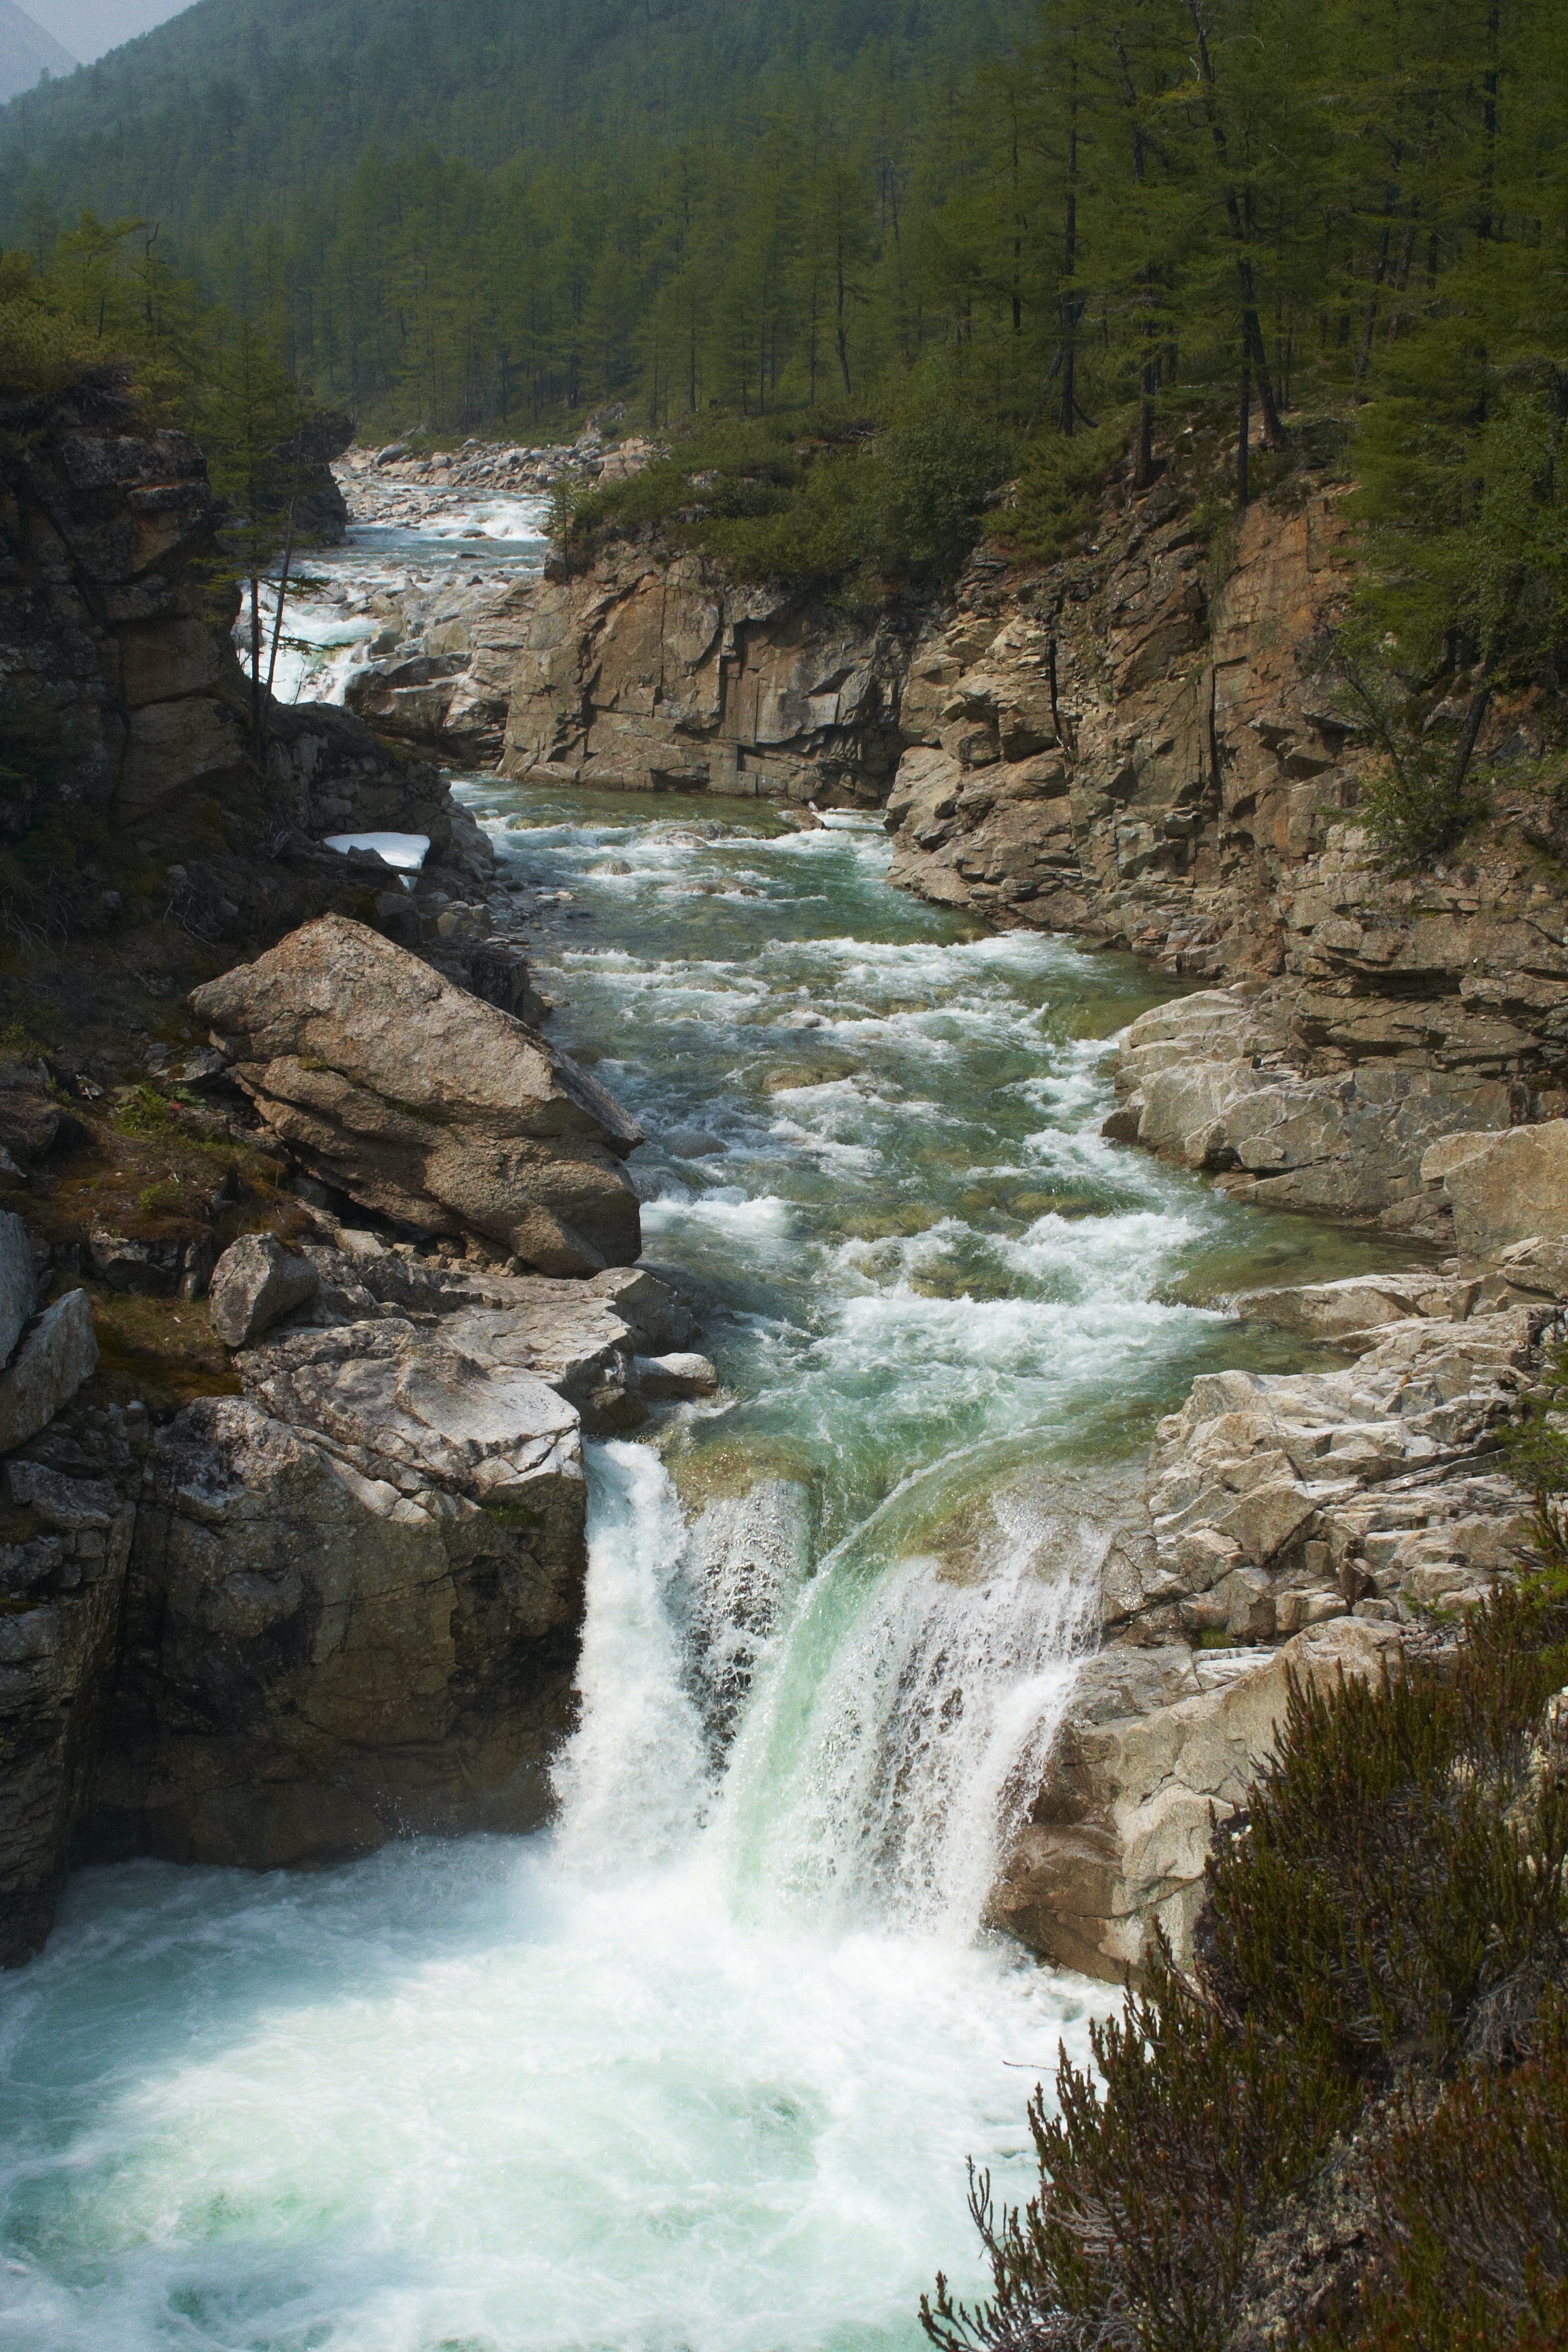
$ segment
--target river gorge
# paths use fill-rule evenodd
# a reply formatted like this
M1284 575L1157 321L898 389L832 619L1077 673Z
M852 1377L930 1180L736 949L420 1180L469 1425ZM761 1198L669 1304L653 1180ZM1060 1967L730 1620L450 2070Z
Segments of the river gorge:
M46 1953L0 1986L0 2347L82 2352L870 2352L918 2345L917 2300L939 2266L966 2293L981 2284L964 2201L964 2158L991 2168L1000 2198L1027 2190L1026 2093L1118 1999L1112 1987L1039 1964L992 1924L991 1891L1099 1628L1097 1579L1107 1528L1131 1511L1151 1434L1206 1371L1290 1372L1342 1360L1227 1309L1237 1291L1376 1274L1410 1263L1409 1241L1237 1202L1196 1171L1104 1139L1118 1032L1188 983L1048 930L1005 929L892 888L881 816L832 810L818 823L755 799L616 793L470 772L453 790L490 841L559 1044L637 1116L648 1139L631 1160L648 1262L691 1307L720 1388L590 1446L590 1569L577 1726L554 1762L555 1817L531 1837L405 1838L363 1859L300 1875L132 1861L79 1873ZM350 677L371 601L450 561L447 549L356 533L299 620L289 692ZM525 546L528 513L486 523Z

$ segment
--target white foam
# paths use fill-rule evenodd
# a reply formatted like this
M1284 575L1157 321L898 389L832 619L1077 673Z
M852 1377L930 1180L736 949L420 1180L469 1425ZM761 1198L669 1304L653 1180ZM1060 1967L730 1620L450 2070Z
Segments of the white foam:
M404 872L416 872L422 867L430 848L430 838L425 835L389 832L367 832L324 836L324 845L343 854L357 850L378 854L387 865Z

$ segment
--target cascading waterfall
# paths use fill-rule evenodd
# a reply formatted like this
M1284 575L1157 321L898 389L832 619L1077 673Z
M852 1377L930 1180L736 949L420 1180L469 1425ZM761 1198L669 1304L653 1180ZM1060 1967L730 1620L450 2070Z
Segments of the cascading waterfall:
M1235 1209L1186 1177L1105 1145L1103 1040L1150 999L1132 966L1021 933L990 938L886 888L887 841L874 825L797 834L765 808L548 794L485 780L467 792L534 909L534 950L563 1044L581 1050L649 1133L636 1160L649 1252L692 1297L726 1393L592 1453L592 1562L578 1726L557 1763L558 1820L533 1838L416 1842L305 1878L138 1864L79 1874L45 1957L0 1985L0 2352L914 2352L918 2297L937 2269L978 2286L963 2167L972 2154L1011 2198L1031 2176L1023 2101L1062 2042L1082 2062L1091 2006L1112 1996L1037 1966L981 1927L996 1858L1029 1798L1092 1627L1105 1513L1087 1484L1128 1457L1200 1369L1268 1355L1202 1302L1244 1281L1319 1278L1374 1265L1374 1247Z
M594 1449L595 1528L579 1728L558 1766L558 1854L570 1868L596 1875L690 1860L717 1876L761 1927L788 1919L891 1927L968 1940L979 1924L1002 1844L1028 1799L1062 1712L1097 1594L1093 1533L1000 1496L976 1557L960 1570L919 1555L871 1573L871 1530L788 1586L775 1573L788 1535L752 1510L747 1555L774 1553L765 1585L772 1635L746 1629L747 1698L736 1702L733 1651L681 1640L711 1598L687 1528L664 1467L647 1447L619 1442ZM714 1759L706 1735L716 1696L738 1725L733 1743Z

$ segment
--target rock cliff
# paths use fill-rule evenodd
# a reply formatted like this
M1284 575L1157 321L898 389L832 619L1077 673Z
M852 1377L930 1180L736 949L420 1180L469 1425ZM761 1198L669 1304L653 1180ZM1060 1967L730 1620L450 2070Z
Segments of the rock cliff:
M885 801L900 755L899 698L912 645L913 618L895 612L863 622L832 612L821 599L785 588L738 586L696 554L663 561L656 551L616 543L583 570L545 583L528 601L521 651L512 677L502 772L632 791L699 790L807 802L817 795L867 807Z
M1134 950L1177 976L1228 982L1230 992L1150 1019L1135 1068L1152 1076L1109 1131L1213 1171L1245 1197L1445 1238L1443 1213L1423 1198L1420 1161L1437 1138L1558 1115L1567 1069L1568 945L1550 788L1531 782L1551 714L1536 695L1497 714L1482 749L1497 778L1493 816L1445 866L1409 876L1392 872L1353 817L1367 749L1326 668L1329 628L1342 610L1349 575L1342 480L1310 464L1246 511L1222 544L1173 461L1170 477L1142 497L1113 488L1082 547L1047 568L1006 577L978 566L921 635L899 710L905 749L888 805L895 882L940 903ZM1457 716L1437 704L1425 722L1439 731Z

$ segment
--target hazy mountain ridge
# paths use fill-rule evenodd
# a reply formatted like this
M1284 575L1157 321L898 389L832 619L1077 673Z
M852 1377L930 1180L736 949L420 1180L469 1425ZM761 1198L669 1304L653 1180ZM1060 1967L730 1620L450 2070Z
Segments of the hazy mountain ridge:
M16 208L31 194L108 211L154 211L173 226L213 202L205 176L220 169L266 202L285 196L315 175L339 176L371 147L397 151L425 142L483 165L523 151L567 153L583 130L614 120L634 137L663 138L700 126L718 109L766 103L768 86L826 59L847 65L870 44L904 51L921 66L962 65L1020 35L1030 17L1023 0L962 0L949 9L915 0L889 8L869 0L447 0L435 38L427 0L197 0L197 5L73 78L69 87L33 92L0 113L0 226L16 236Z
M45 71L52 75L71 74L77 61L60 43L12 0L0 0L0 100L32 89Z

